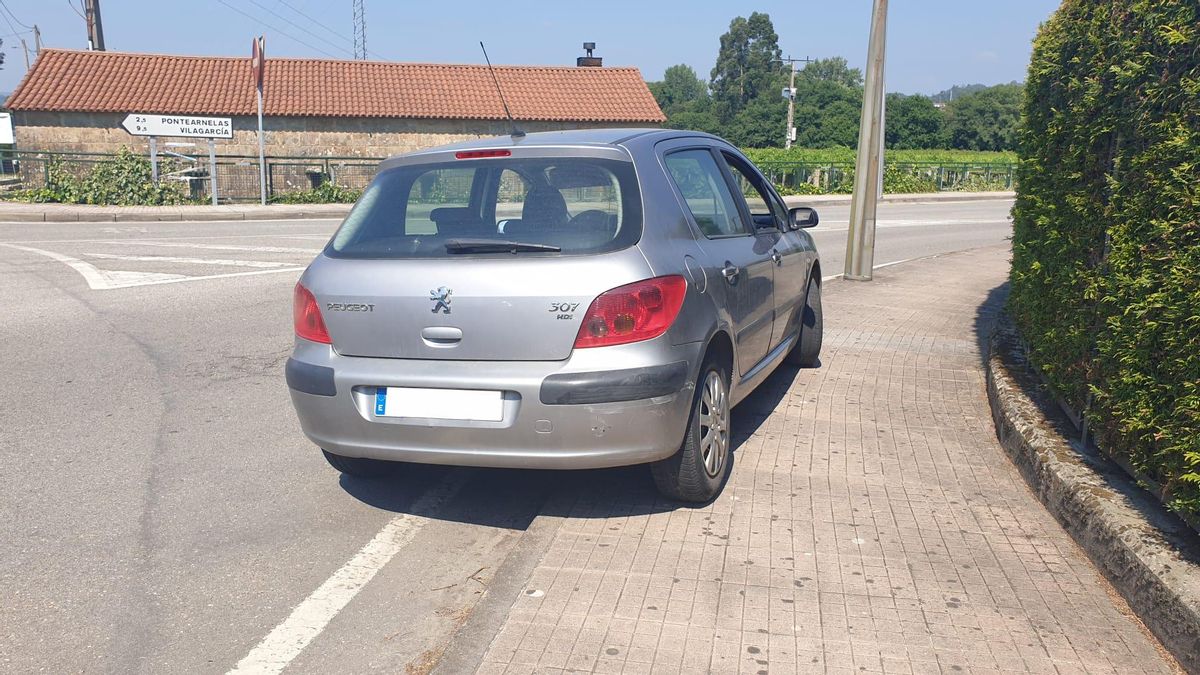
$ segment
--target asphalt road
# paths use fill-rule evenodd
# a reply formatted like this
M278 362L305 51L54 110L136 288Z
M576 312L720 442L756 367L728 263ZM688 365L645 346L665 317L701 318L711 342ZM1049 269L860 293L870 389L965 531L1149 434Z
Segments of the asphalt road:
M298 672L423 669L433 663L489 585L521 583L512 577L539 516L554 517L554 496L574 492L623 495L653 491L643 468L566 473L413 467L387 483L340 479L298 430L281 374L291 346L291 291L299 272L337 225L333 220L276 222L101 224L0 224L0 338L7 352L0 403L0 636L0 670L8 672L226 672L238 665L289 664ZM1003 243L1010 235L1008 200L932 204L894 204L881 207L875 263L880 264ZM845 248L847 207L825 207L816 236L826 276L840 272ZM294 616L293 609L313 596L334 609L327 624ZM376 570L367 554L383 529L396 556ZM362 590L338 612L338 588L358 583Z

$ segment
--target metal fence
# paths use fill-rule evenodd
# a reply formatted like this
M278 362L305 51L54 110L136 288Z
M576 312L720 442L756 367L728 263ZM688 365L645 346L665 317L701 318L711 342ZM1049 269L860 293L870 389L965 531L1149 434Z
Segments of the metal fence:
M1011 164L961 163L888 163L885 158L885 191L917 192L1013 190L1015 166ZM759 163L759 167L783 192L810 193L848 193L852 191L854 176L854 163L809 164L805 163Z
M275 156L266 158L267 196L272 201L311 191L326 182L355 191L363 190L375 174L380 158ZM1014 184L1014 166L1009 164L932 163L888 163L885 167L885 192L912 192L1010 190ZM101 162L112 159L114 155L90 153L0 151L0 178L9 188L36 189L48 186L54 171L82 181ZM759 163L764 173L785 193L850 193L855 171L852 163L813 164L789 162ZM185 185L191 200L207 201L211 194L210 162L204 147L196 145L189 154L188 148L168 146L159 158L159 175L161 181L177 181ZM256 156L225 156L216 157L216 187L221 203L255 201L259 200L259 162Z
M376 172L380 158L275 156L265 158L268 199L279 199L291 194L307 192L327 181L358 192L364 189ZM54 175L65 175L82 182L100 163L112 160L116 155L95 153L7 151L0 153L0 177L10 189L40 189L52 182ZM196 145L195 152L186 152L187 148L169 147L160 152L158 171L160 181L174 181L184 185L191 199L205 202L211 195L211 174L209 158L204 147ZM259 159L255 156L225 156L216 157L216 185L221 203L256 201L260 198Z

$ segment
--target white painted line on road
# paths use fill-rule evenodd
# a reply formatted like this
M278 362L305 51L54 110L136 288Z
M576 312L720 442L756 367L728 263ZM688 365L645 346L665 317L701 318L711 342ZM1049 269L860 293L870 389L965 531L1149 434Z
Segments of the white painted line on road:
M140 285L145 282L156 283L179 280L182 275L174 275L161 273L102 270L84 261L57 252L5 243L0 243L1 246L33 253L44 256L62 263L73 269L83 277L92 290L107 290L113 288Z
M918 219L876 220L877 229L885 229L909 227L938 226L967 225L1010 224L1010 219L946 219L928 220ZM817 232L834 232L845 231L849 230L848 221L831 221L839 227L825 227L820 225L812 229Z
M297 606L285 620L274 629L231 669L228 673L264 675L281 672L329 623L390 560L414 539L430 518L405 513L394 517L357 553ZM441 482L414 503L410 510L416 513L428 513L437 509L461 489L466 479L464 472L456 471L453 478Z
M266 246L250 246L226 244L181 243L139 240L122 240L113 244L156 247L187 248L202 250L218 250L269 253L300 253L308 255L313 255L320 253L322 249Z
M260 234L214 235L155 236L154 241L173 242L183 242L193 240L233 239L241 239L252 238L267 239L284 238L284 236L272 233L264 233ZM147 241L145 240L133 240L114 238L86 238L81 239L15 240L11 243L24 244L88 243L122 243L128 241ZM319 236L322 240L328 241L330 234L313 234L313 238Z
M304 267L296 266L272 269L198 276L191 276L174 274L117 270L103 270L76 258L52 251L0 242L0 246L38 254L62 263L79 273L93 290L110 290L142 286L189 282L203 280L288 272L302 271Z
M285 262L272 262L248 260L196 258L169 256L143 256L96 253L84 253L86 257L115 260L138 262L156 262L211 265L218 266L235 266L265 268L295 267L295 263Z
M253 276L286 272L302 272L305 267L299 266L282 268L218 274L198 276L180 276L180 278L125 284L109 288L119 288L177 283L248 276Z
M883 263L873 266L871 270L877 270L891 266L909 262L924 258L910 258ZM836 274L822 277L822 281L826 281L843 278L844 274ZM935 255L933 256L925 256L928 257L938 257Z

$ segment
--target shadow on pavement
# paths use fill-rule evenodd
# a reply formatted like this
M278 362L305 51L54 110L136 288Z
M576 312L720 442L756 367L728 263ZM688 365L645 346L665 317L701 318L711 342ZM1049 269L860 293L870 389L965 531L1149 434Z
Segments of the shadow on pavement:
M351 496L370 506L392 512L487 526L524 530L537 514L577 518L603 518L652 514L702 506L672 501L658 494L647 464L596 470L560 471L456 467L398 463L395 475L377 479L363 479L342 475L339 484ZM737 450L764 422L787 393L799 370L783 364L733 411L733 471L737 471ZM450 502L428 509L421 508L420 499L432 486L445 479L465 481L463 486Z

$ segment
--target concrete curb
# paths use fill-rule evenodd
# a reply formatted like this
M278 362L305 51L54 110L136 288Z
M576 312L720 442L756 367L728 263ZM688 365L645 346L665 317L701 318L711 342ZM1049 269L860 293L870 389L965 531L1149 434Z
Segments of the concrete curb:
M1200 537L1143 490L1110 460L1070 439L1076 433L1060 415L1028 365L1016 330L1007 314L1001 314L991 339L986 371L988 397L998 438L1037 496L1091 558L1143 622L1188 672L1200 673Z

